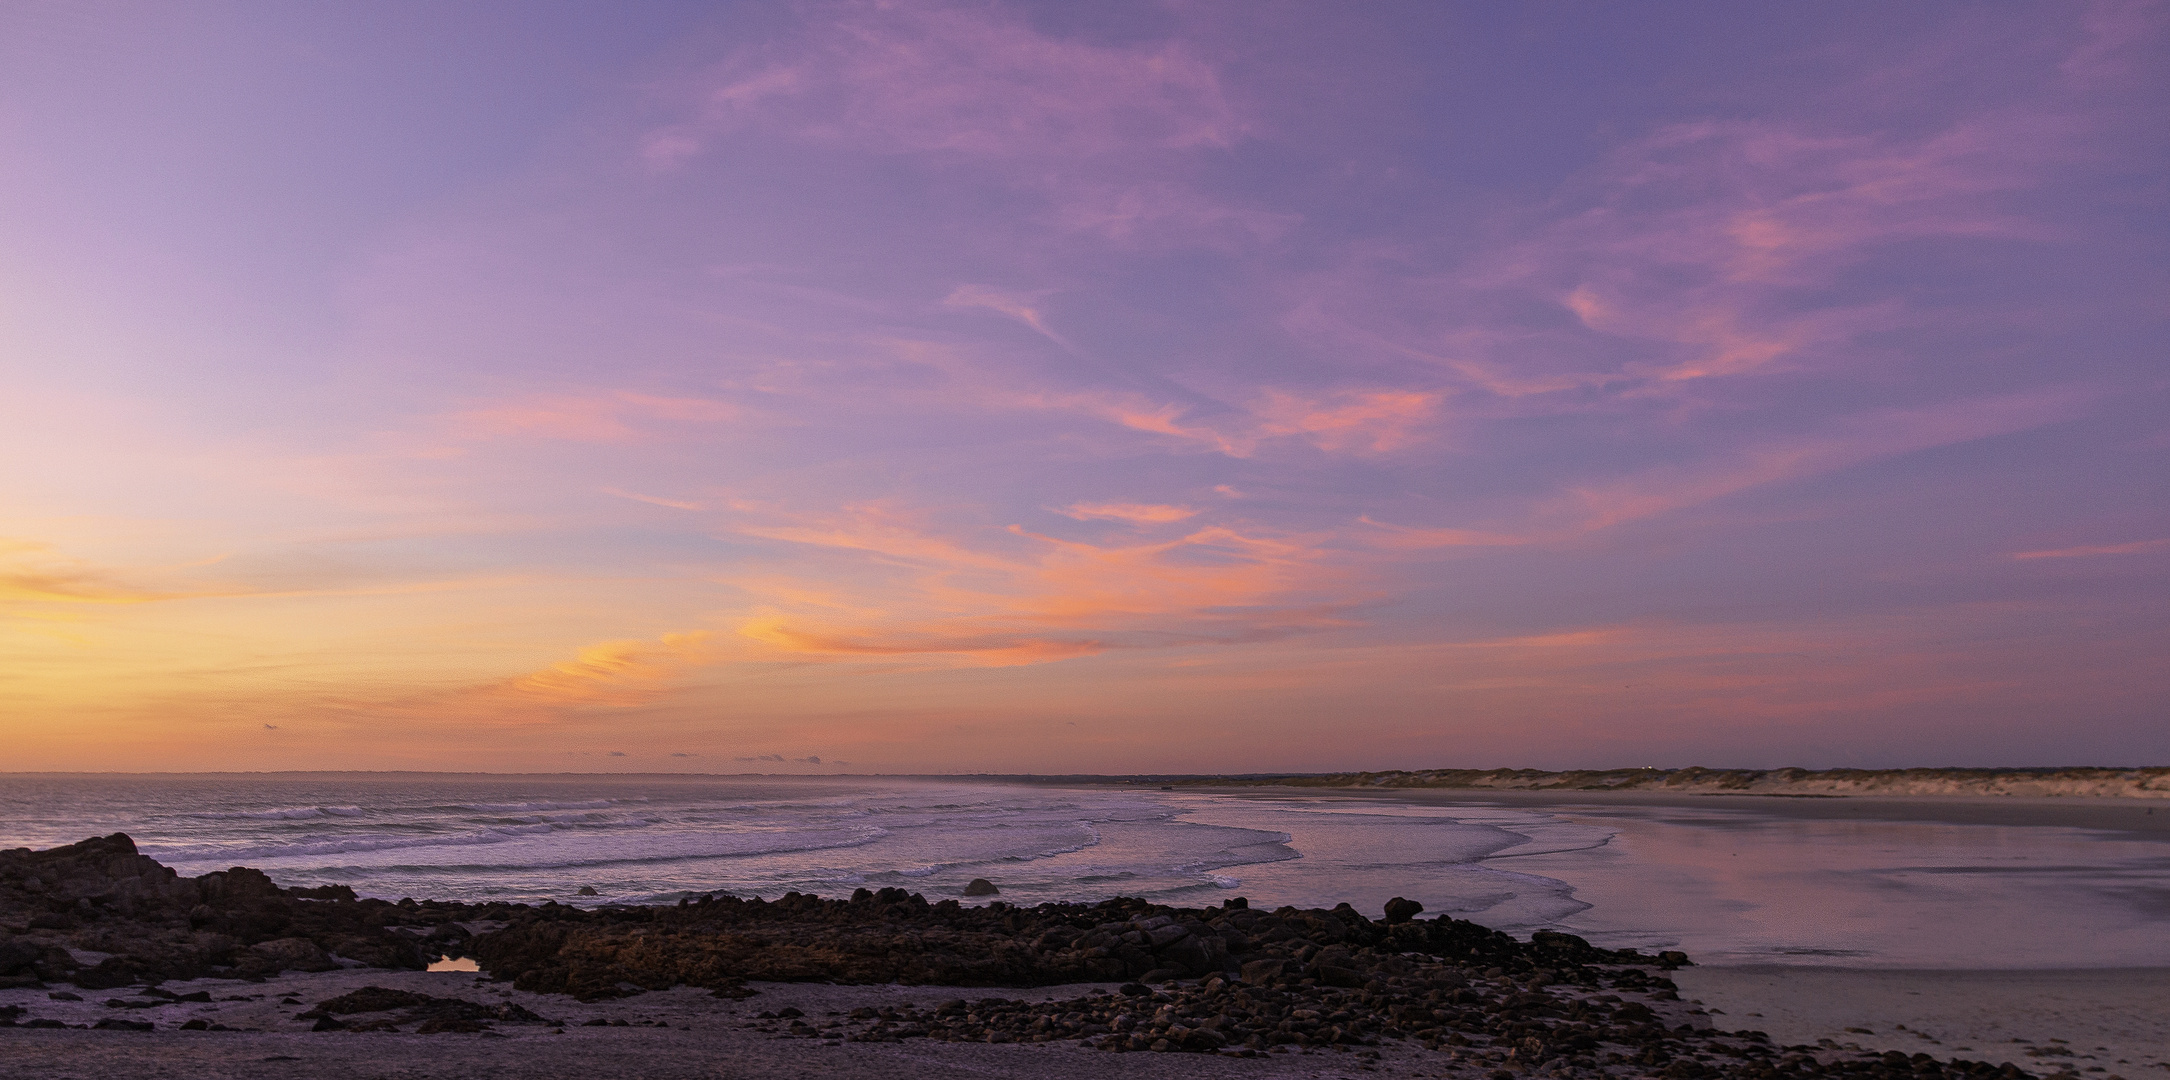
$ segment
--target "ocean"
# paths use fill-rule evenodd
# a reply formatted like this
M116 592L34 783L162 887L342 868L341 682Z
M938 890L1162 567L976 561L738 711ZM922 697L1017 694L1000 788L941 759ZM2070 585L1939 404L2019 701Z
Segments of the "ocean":
M847 895L855 889L901 886L936 899L959 896L973 877L996 882L1005 902L1094 901L1120 895L1197 907L1244 895L1254 907L1352 905L1374 916L1392 895L1521 936L1542 927L1578 933L1603 946L1684 949L1704 963L1943 968L2170 966L2170 843L2136 834L2067 828L1916 821L1826 821L1729 806L1513 805L1487 799L1245 791L1225 794L1132 785L1064 785L946 779L389 774L101 775L0 775L0 847L45 847L118 831L186 876L243 864L290 885L348 884L365 896L592 904L669 902L702 893Z

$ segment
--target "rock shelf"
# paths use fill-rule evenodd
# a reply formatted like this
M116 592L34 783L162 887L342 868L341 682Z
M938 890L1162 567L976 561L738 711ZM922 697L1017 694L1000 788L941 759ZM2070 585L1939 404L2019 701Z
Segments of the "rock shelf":
M419 970L441 955L472 955L490 978L525 991L599 1002L692 986L730 1000L752 996L751 981L1007 988L1098 984L1084 995L1030 1001L994 994L812 1017L793 1007L759 1013L750 1023L765 1034L834 1044L906 1042L1077 1043L1111 1053L1191 1053L1238 1057L1333 1052L1376 1058L1383 1047L1437 1054L1441 1063L1499 1080L1525 1075L1704 1079L2028 1077L2018 1066L1818 1046L1777 1047L1757 1031L1719 1031L1679 997L1666 973L1688 963L1682 954L1600 949L1573 935L1540 931L1526 942L1461 919L1423 919L1421 905L1396 898L1376 920L1350 908L1253 910L1242 898L1192 910L1121 898L1094 904L933 903L900 889L860 890L846 900L791 893L775 901L710 894L667 906L601 908L374 900L340 887L285 889L246 867L184 879L117 834L45 851L0 851L0 986L142 987L135 1002L113 999L112 1029L142 1031L162 1004L202 998L159 990L160 982L214 976L256 981L281 972L356 967ZM294 1014L323 1032L479 1033L500 1022L563 1026L527 1009L367 985ZM40 1023L15 1008L0 1027Z

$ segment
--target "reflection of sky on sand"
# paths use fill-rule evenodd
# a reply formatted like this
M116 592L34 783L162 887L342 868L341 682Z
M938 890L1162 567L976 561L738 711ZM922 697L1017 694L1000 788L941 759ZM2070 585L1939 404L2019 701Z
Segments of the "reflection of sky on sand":
M1607 945L1683 949L1705 964L1776 963L1921 968L2170 966L2170 844L2112 833L2069 828L1902 821L1801 820L1728 807L1574 806L1539 808L1389 804L1332 797L1320 800L1209 800L1187 819L1287 831L1301 861L1243 868L1244 892L1259 898L1282 890L1343 898L1370 912L1393 893L1518 934L1549 924ZM1530 838L1462 860L1474 824ZM1434 835L1450 842L1434 858L1419 850Z
M1508 809L1417 807L1337 799L1229 800L1208 796L1178 799L1187 808L1182 820L1289 834L1299 859L1229 869L1254 907L1331 905L1345 901L1375 918L1386 900L1397 895L1423 902L1427 911L1477 919L1488 925L1519 932L1555 924L1586 906L1567 884L1501 857L1515 853L1586 852L1605 843L1609 832L1544 813Z

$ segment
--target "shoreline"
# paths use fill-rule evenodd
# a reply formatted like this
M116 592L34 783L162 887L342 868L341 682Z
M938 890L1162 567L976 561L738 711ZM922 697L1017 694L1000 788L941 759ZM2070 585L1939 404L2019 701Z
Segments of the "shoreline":
M2158 898L2170 878L2170 813L2115 800L1918 797L1807 800L1669 793L1494 792L1262 788L1184 791L1195 821L1242 822L1246 804L1316 805L1325 813L1428 814L1480 823L1534 813L1602 839L1592 847L1563 848L1552 840L1480 859L1489 870L1541 877L1574 909L1470 910L1463 916L1524 932L1539 927L1565 930L1603 945L1682 949L1707 968L1776 965L1806 971L1844 967L1878 970L2034 970L2170 966L2170 940Z
M345 1058L310 1075L357 1075L354 1046L373 1070L395 1055L418 1077L461 1058L437 1047L452 1044L542 1076L526 1059L545 1053L552 1068L576 1059L558 1046L640 1058L642 1072L592 1059L580 1076L712 1075L721 1061L742 1059L737 1075L791 1075L778 1054L834 1056L851 1068L817 1067L822 1075L893 1073L904 1058L986 1075L1078 1076L1191 1075L1328 1075L1388 1071L1491 1080L1527 1075L1579 1080L1816 1080L1884 1080L1900 1069L1909 1080L2017 1080L2029 1074L2009 1061L1775 1044L1764 1031L1719 1028L1668 979L1689 957L1598 948L1573 935L1539 930L1526 941L1395 898L1376 921L1351 908L1254 910L1238 896L1207 908L1174 908L1135 899L1019 907L995 900L977 908L888 888L830 900L793 892L774 902L710 895L652 907L469 906L359 898L343 887L287 888L244 868L181 879L117 834L41 852L0 852L0 887L11 932L1 943L0 1035L16 1064L38 1047L73 1066L105 1054L139 1067L159 1052L184 1076L190 1054L240 1055L280 1047L261 1061ZM446 954L474 956L484 974L415 970Z
M1939 795L1858 795L1809 797L1745 793L1722 793L1392 787L1232 786L1171 784L1174 792L1235 798L1334 798L1382 800L1431 805L1494 805L1514 807L1628 807L1727 808L1787 819L1836 821L1861 820L2074 828L2127 833L2140 838L2170 841L2170 807L2145 799L2080 796Z
M1701 1002L1721 1026L1755 1027L1782 1043L1853 1045L1868 1049L1967 1055L2004 1053L2031 1070L2102 1068L2097 1075L2137 1080L2170 1072L2170 967L1992 970L1923 970L1753 966L1685 968L1672 974L1683 996Z

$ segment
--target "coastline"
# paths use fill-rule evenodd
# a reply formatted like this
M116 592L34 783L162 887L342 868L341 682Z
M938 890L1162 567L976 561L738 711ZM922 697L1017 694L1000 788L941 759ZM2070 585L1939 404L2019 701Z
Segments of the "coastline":
M882 1076L919 1072L1022 1077L1426 1075L1490 1080L1533 1075L1714 1077L1733 1074L1729 1066L1695 1074L1645 1060L1584 1063L1549 1048L1537 1062L1513 1058L1514 1040L1495 1034L1457 1049L1435 1038L1372 1037L1297 1044L1235 1060L1235 1044L1213 1053L1107 1053L1091 1039L1021 1043L913 1038L903 1042L853 1041L757 1021L758 1014L793 1004L815 1017L907 1000L929 1008L941 999L1041 1001L1122 994L1126 983L1066 983L1021 989L994 980L967 987L745 981L761 994L743 1002L710 995L711 987L657 983L616 1000L579 1000L509 979L373 968L305 973L287 970L258 985L220 977L166 981L166 991L185 995L200 984L213 1002L106 1004L136 990L83 990L79 1002L55 1001L44 986L0 989L0 1007L80 1025L113 1018L158 1018L152 1031L10 1028L0 1033L12 1064L42 1073L125 1067L150 1075L466 1076L503 1070L544 1077ZM1812 1053L1834 1074L1881 1075L1869 1055L1887 1052L2016 1068L2084 1080L2139 1080L2170 1067L2158 1048L2170 1045L2170 967L1956 970L1717 963L1666 971L1670 979L1611 991L1659 1012L1666 1026L1701 1032L1640 1043L1724 1065L1726 1031L1758 1031L1789 1054ZM1232 799L1340 799L1405 805L1664 813L1657 817L1704 821L1675 810L1726 810L1793 822L1888 822L2086 829L2141 842L2170 840L2160 816L2122 800L1925 796L1802 799L1684 793L1246 787L1177 790ZM513 1003L572 1027L515 1022L468 1033L311 1031L298 1015L320 1000L367 985L407 987L470 1001ZM1468 985L1488 1025L1511 1016L1524 988L1464 960L1460 974L1430 987ZM1255 991L1229 967L1220 990L1201 968L1179 985L1161 979L1155 1000L1171 1007ZM584 949L656 932L599 911L575 920L569 907L531 927L589 925ZM345 911L357 902L311 888L264 894L299 913ZM1602 988L1591 979L1584 986L1550 985L1542 1008L1568 1014ZM172 1031L185 1014L228 1008L236 1031ZM1324 1013L1337 1007L1322 980L1316 991L1280 984ZM1399 948L1382 937L1359 965L1389 964ZM622 1028L576 1026L611 1015L629 1022ZM1012 926L1014 942L1033 940L1041 928ZM1748 835L1702 823L1709 836ZM274 1007L272 988L297 996ZM385 909L383 901L363 901L357 912ZM250 1005L221 999L260 994Z
M1671 974L1683 997L1704 1006L1719 1027L1764 1030L1777 1043L2011 1060L2042 1075L2092 1068L2088 1076L2133 1080L2170 1071L2170 966L1925 969L1760 963L1731 964L1702 961ZM1342 799L1434 807L1489 806L1570 812L1577 807L1610 810L1727 810L1798 822L1878 822L2088 830L2127 840L2170 843L2170 810L2147 800L2085 796L1871 795L1808 797L1683 792L1264 786L1237 788L1176 785L1177 790L1234 799Z
M1412 787L1260 785L1232 786L1170 783L1175 791L1233 798L1321 798L1384 799L1426 805L1493 805L1536 808L1572 806L1627 807L1726 808L1797 820L1841 821L1856 820L1932 822L1949 824L2076 828L2129 833L2139 837L2170 841L2170 807L2157 800L2101 796L2045 796L1942 794L1805 795L1674 791Z
M11 1066L128 1064L131 1075L243 1074L204 1064L255 1055L262 1064L337 1059L296 1069L318 1076L377 1075L394 1059L410 1077L482 1072L594 1076L894 1074L907 1061L946 1072L1067 1077L1157 1075L1329 1076L1382 1071L1499 1080L1523 1075L1628 1080L1660 1073L1671 1080L1885 1080L2018 1080L2028 1074L2011 1062L1773 1044L1766 1032L1718 1028L1667 979L1688 957L1599 948L1570 934L1539 932L1526 941L1395 898L1377 921L1352 908L1253 910L1238 896L1210 908L1173 908L1128 898L1087 905L930 902L900 889L857 890L848 901L793 893L773 902L707 895L666 906L465 905L360 898L344 887L285 888L246 868L182 879L116 834L49 850L0 852L9 934L0 1020ZM481 973L418 970L434 956L472 955Z

